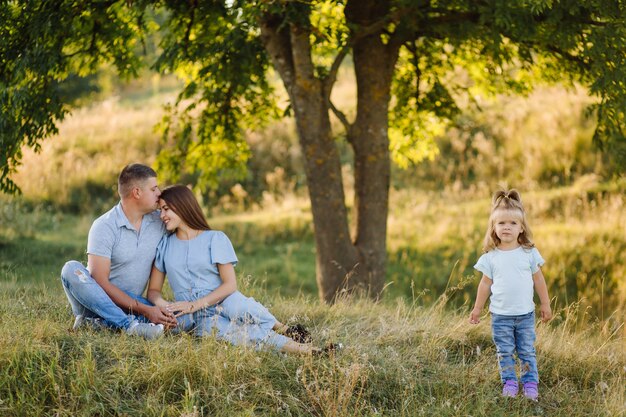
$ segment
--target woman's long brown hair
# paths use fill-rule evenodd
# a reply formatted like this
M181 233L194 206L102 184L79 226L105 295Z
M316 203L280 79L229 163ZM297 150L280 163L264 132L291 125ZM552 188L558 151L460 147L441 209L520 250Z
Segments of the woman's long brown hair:
M199 204L196 198L191 190L185 186L177 184L165 188L162 192L160 196L167 204L183 221L186 225L195 230L211 230Z

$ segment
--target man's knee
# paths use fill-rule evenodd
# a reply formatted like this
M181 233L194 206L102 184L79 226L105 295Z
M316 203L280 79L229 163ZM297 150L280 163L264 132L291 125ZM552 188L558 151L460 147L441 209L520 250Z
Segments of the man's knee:
M62 280L69 283L73 283L80 282L85 283L91 278L87 270L81 262L73 260L67 262L62 269L61 274Z

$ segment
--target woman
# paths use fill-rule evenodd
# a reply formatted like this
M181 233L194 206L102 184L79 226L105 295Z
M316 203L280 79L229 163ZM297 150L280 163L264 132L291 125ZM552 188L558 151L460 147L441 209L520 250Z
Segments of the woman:
M332 344L323 349L313 347L308 331L301 325L287 326L277 320L263 305L237 291L236 275L234 270L237 260L232 244L224 232L211 230L193 193L186 186L174 185L163 190L160 197L161 218L170 234L164 237L158 247L155 262L152 270L148 292L148 299L157 306L162 306L174 313L178 321L178 330L193 331L199 336L215 333L218 337L237 345L254 343L257 347L270 346L278 350L290 353L317 354L334 350L339 346ZM166 274L176 301L171 303L162 298L162 288Z

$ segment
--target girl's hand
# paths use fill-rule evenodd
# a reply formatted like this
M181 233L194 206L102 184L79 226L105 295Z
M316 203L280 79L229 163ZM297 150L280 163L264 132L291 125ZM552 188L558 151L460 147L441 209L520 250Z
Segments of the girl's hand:
M546 322L552 319L552 312L550 306L551 305L541 305L540 310L541 318L542 322Z
M481 309L474 308L471 313L470 315L469 322L472 324L476 324L480 323L480 315L482 311Z
M200 306L198 302L181 301L179 302L175 302L171 303L167 306L167 310L174 313L174 317L179 317L183 315L192 313L198 310Z

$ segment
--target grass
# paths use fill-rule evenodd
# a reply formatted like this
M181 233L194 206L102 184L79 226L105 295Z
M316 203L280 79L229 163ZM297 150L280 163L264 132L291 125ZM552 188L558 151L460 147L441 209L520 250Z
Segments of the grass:
M541 384L540 402L501 398L496 360L487 317L479 326L468 325L466 298L473 297L477 278L465 276L476 255L488 201L484 198L451 200L432 195L394 191L389 226L390 276L393 281L380 304L359 298L343 299L333 306L321 305L315 296L314 259L310 213L302 200L289 199L269 210L212 217L211 226L228 231L242 262L238 267L240 289L264 303L280 320L301 322L311 328L316 345L332 340L342 341L348 348L334 359L290 357L275 353L230 346L211 338L169 337L149 342L114 332L70 331L72 317L57 276L66 259L85 260L84 250L91 217L62 215L38 208L26 215L28 208L4 201L2 213L12 221L2 223L0 246L0 414L10 416L140 415L145 416L241 416L272 415L299 416L481 416L616 416L625 415L626 357L622 309L609 317L590 316L588 299L569 300L567 305L555 291L557 319L548 325L539 325L537 346ZM622 193L581 193L580 189L571 188L527 195L538 243L549 261L562 250L554 268L577 278L594 268L623 286L623 269L623 237L618 230L624 219ZM569 267L564 261L575 258L583 241L587 258ZM619 291L603 295L613 305L624 306ZM587 196L587 209L572 210L564 207ZM547 264L546 275L553 291L560 284ZM576 294L587 294L585 288L576 288Z
M313 415L317 416L424 415L453 416L482 415L619 416L624 410L624 354L622 340L616 337L602 337L596 328L572 332L565 326L538 326L538 346L542 398L536 403L522 399L502 399L488 323L475 327L468 324L464 313L446 311L441 304L421 307L402 302L395 305L375 304L366 300L344 300L331 307L323 306L308 297L286 298L270 295L253 287L246 290L269 305L279 317L298 317L311 328L317 342L340 339L348 348L334 359L290 357L228 345L210 338L199 340L187 336L169 337L149 342L112 332L69 331L70 315L59 289L43 285L32 288L3 289L0 313L0 413L9 416L50 415L63 416L94 415L191 416Z

